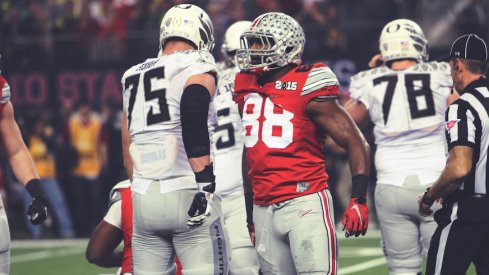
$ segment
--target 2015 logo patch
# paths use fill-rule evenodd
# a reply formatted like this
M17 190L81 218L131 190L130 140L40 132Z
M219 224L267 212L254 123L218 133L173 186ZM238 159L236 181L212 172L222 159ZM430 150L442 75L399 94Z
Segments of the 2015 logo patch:
M288 82L276 81L275 89L280 90L296 90L297 88L297 82Z

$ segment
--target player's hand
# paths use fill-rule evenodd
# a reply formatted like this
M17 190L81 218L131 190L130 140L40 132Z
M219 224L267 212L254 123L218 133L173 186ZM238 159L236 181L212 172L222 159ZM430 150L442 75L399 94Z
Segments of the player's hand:
M352 198L348 207L344 214L342 221L342 226L343 224L342 230L345 231L345 235L348 239L348 237L354 235L357 237L361 234L361 235L365 235L367 231L368 227L369 212L368 208L366 204L366 198Z
M27 213L28 218L33 225L37 225L42 223L47 217L47 205L46 200L40 197L33 197L32 203L30 204L28 208Z
M215 187L215 177L213 173L213 164L211 163L205 166L203 170L199 172L195 172L195 177L197 184L198 188L198 192L194 196L193 200L190 207L187 214L191 217L189 219L186 224L191 227L202 225L205 221L211 214L212 208L211 203L214 195Z
M34 178L29 181L26 185L27 190L32 197L32 202L27 211L28 220L29 219L33 225L37 225L43 222L47 217L47 201L41 186L41 182L38 178Z
M433 210L431 208L431 207L435 201L436 200L428 196L429 187L418 199L419 208L419 212L421 216L428 216L432 214L433 212Z
M212 211L212 207L209 201L212 201L213 194L208 192L197 192L194 197L191 205L188 211L188 215L190 216L189 220L187 221L187 225L191 227L198 226L205 222L206 218L210 216Z
M383 65L383 62L381 54L380 53L375 55L374 55L369 62L368 65L369 68L375 68Z

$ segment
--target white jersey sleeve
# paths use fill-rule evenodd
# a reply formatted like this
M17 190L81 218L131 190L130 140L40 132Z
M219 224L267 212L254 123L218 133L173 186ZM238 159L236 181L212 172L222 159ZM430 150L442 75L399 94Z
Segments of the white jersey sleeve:
M219 66L218 75L218 89L215 97L212 103L217 112L217 126L213 135L213 147L215 156L214 165L214 170L216 177L216 193L219 193L222 197L231 196L243 193L242 180L242 157L244 145L243 134L243 128L237 104L233 101L232 96L234 89L234 83L235 75L240 70L236 67L231 67Z
M370 97L371 93L369 92L372 88L371 75L375 75L384 67L371 70L361 72L351 77L350 88L350 97L355 100L363 103L367 109L370 109Z
M452 84L449 70L446 63L429 62L418 64L407 69L399 71L392 70L387 67L376 68L357 74L352 78L351 91L351 97L364 103L368 109L370 117L375 126L374 130L375 140L378 147L376 154L376 165L378 173L378 182L401 185L409 175L416 175L423 184L433 183L443 168L446 149L443 130L444 114L447 107L447 99L450 94Z
M120 229L121 229L122 225L122 201L120 200L116 202L112 204L111 204L104 218L104 221Z
M109 208L104 218L104 221L120 229L122 225L122 198L121 194L119 190L122 189L127 188L131 186L130 180L126 180L118 183L111 189L109 196Z
M11 94L10 87L9 85L3 76L0 75L0 86L1 92L0 103L1 105L5 104L10 100Z
M191 76L206 73L215 73L215 63L210 53L203 51L185 51L175 53L157 58L149 59L144 62L133 67L126 71L122 79L123 91L123 107L127 117L129 133L132 140L130 152L134 165L134 174L133 191L141 191L138 187L140 181L165 180L168 188L172 189L171 185L179 189L196 187L194 175L188 161L183 144L181 133L180 112L180 102L186 82Z

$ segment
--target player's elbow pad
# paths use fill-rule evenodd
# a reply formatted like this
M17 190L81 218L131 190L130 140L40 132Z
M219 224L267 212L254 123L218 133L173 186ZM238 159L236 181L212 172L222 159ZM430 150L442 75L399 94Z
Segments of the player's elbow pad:
M184 145L188 158L193 158L205 156L210 154L210 144L208 128L208 116L209 106L211 99L208 89L199 84L192 84L185 88L181 99L180 108L182 131L182 136Z

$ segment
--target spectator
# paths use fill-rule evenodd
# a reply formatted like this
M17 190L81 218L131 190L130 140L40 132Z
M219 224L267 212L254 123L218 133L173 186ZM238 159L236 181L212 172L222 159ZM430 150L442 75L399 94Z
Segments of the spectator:
M78 233L83 236L88 236L92 229L101 219L105 211L102 197L101 196L101 187L98 179L102 165L100 154L101 150L101 145L100 141L102 124L98 115L93 112L91 106L86 102L82 102L79 106L77 113L73 114L68 123L65 135L65 141L73 146L76 150L78 154L78 163L74 171L74 179L72 182L71 190L74 201L74 219Z

